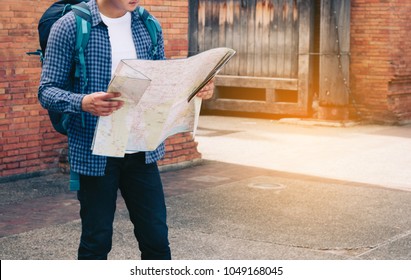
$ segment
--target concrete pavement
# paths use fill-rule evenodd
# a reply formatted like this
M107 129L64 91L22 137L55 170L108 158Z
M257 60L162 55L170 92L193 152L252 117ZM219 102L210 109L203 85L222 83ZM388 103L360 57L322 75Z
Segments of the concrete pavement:
M403 126L357 125L353 123L347 123L347 128L336 122L311 121L295 119L284 119L279 121L255 119L203 116L199 124L200 128L196 138L199 143L199 149L205 159L282 171L328 178L373 184L391 188L411 190L411 125Z
M362 126L342 127L317 126L318 123L298 124L282 121L206 116L201 116L196 138L204 160L197 166L162 173L167 202L171 246L174 259L399 259L411 260L411 176L408 171L411 161L411 127ZM44 176L0 184L0 259L75 259L80 230L80 222L78 218L78 203L74 194L67 191L67 175L53 174ZM139 255L123 200L119 198L119 208L116 216L111 259L138 259Z

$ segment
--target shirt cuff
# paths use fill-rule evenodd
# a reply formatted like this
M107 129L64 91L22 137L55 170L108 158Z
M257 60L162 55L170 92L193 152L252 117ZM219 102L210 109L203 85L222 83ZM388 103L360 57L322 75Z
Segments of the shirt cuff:
M71 105L70 111L77 113L79 113L83 112L82 107L82 101L85 96L85 94L72 94L70 95L71 99L70 105Z

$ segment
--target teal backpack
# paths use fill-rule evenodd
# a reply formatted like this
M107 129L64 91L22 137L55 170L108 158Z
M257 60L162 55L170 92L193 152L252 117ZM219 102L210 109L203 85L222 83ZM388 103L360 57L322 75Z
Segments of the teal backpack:
M52 25L60 18L70 11L74 12L76 20L76 36L75 59L76 63L75 68L75 78L80 78L81 69L83 72L83 78L85 82L87 82L84 51L89 39L91 27L91 14L87 4L80 0L65 0L61 1L58 1L53 4L45 11L40 20L38 25L38 29L40 48L35 52L28 52L27 55L36 55L40 56L40 61L43 62L48 39ZM67 136L67 125L68 115L61 113L54 112L49 110L48 113L51 123L56 131Z

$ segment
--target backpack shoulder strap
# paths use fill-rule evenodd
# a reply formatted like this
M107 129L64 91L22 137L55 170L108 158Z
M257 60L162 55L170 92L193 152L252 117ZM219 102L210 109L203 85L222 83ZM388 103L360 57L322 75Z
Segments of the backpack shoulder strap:
M140 6L138 8L138 12L144 23L150 35L150 36L152 43L152 47L151 54L153 58L156 53L157 53L158 44L158 40L157 36L160 31L161 33L161 26L158 20L147 11L144 7Z
M75 16L76 20L76 35L75 58L75 77L79 79L82 72L83 82L84 80L83 87L87 86L87 76L85 58L84 51L87 45L90 36L92 19L91 14L89 7L85 2L80 2L82 3L70 6ZM78 173L71 170L70 173L70 191L76 191L80 189L80 181ZM84 115L82 112L82 126L85 127L85 122Z
M85 61L84 51L87 45L90 35L92 18L91 17L91 13L88 6L84 1L76 5L72 5L72 11L74 12L76 20L76 37L75 58L76 62L75 77L79 79L82 72L84 82L83 86L85 87L87 84L86 68Z

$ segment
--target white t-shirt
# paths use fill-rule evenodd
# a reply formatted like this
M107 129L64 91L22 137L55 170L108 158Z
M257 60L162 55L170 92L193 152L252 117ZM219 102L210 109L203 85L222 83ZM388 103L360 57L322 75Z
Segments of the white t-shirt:
M123 59L137 59L136 51L132 36L131 27L131 13L127 12L125 15L119 18L111 18L107 17L100 13L102 19L104 23L108 26L108 30L109 34L112 53L112 71L111 73L113 78L117 66L119 62Z
M119 18L109 18L100 13L103 22L107 25L109 34L112 54L112 69L111 76L113 77L118 64L123 59L136 59L136 49L133 41L131 27L131 13L127 12L125 15ZM129 151L129 149L126 149L126 153L133 153L136 151Z

